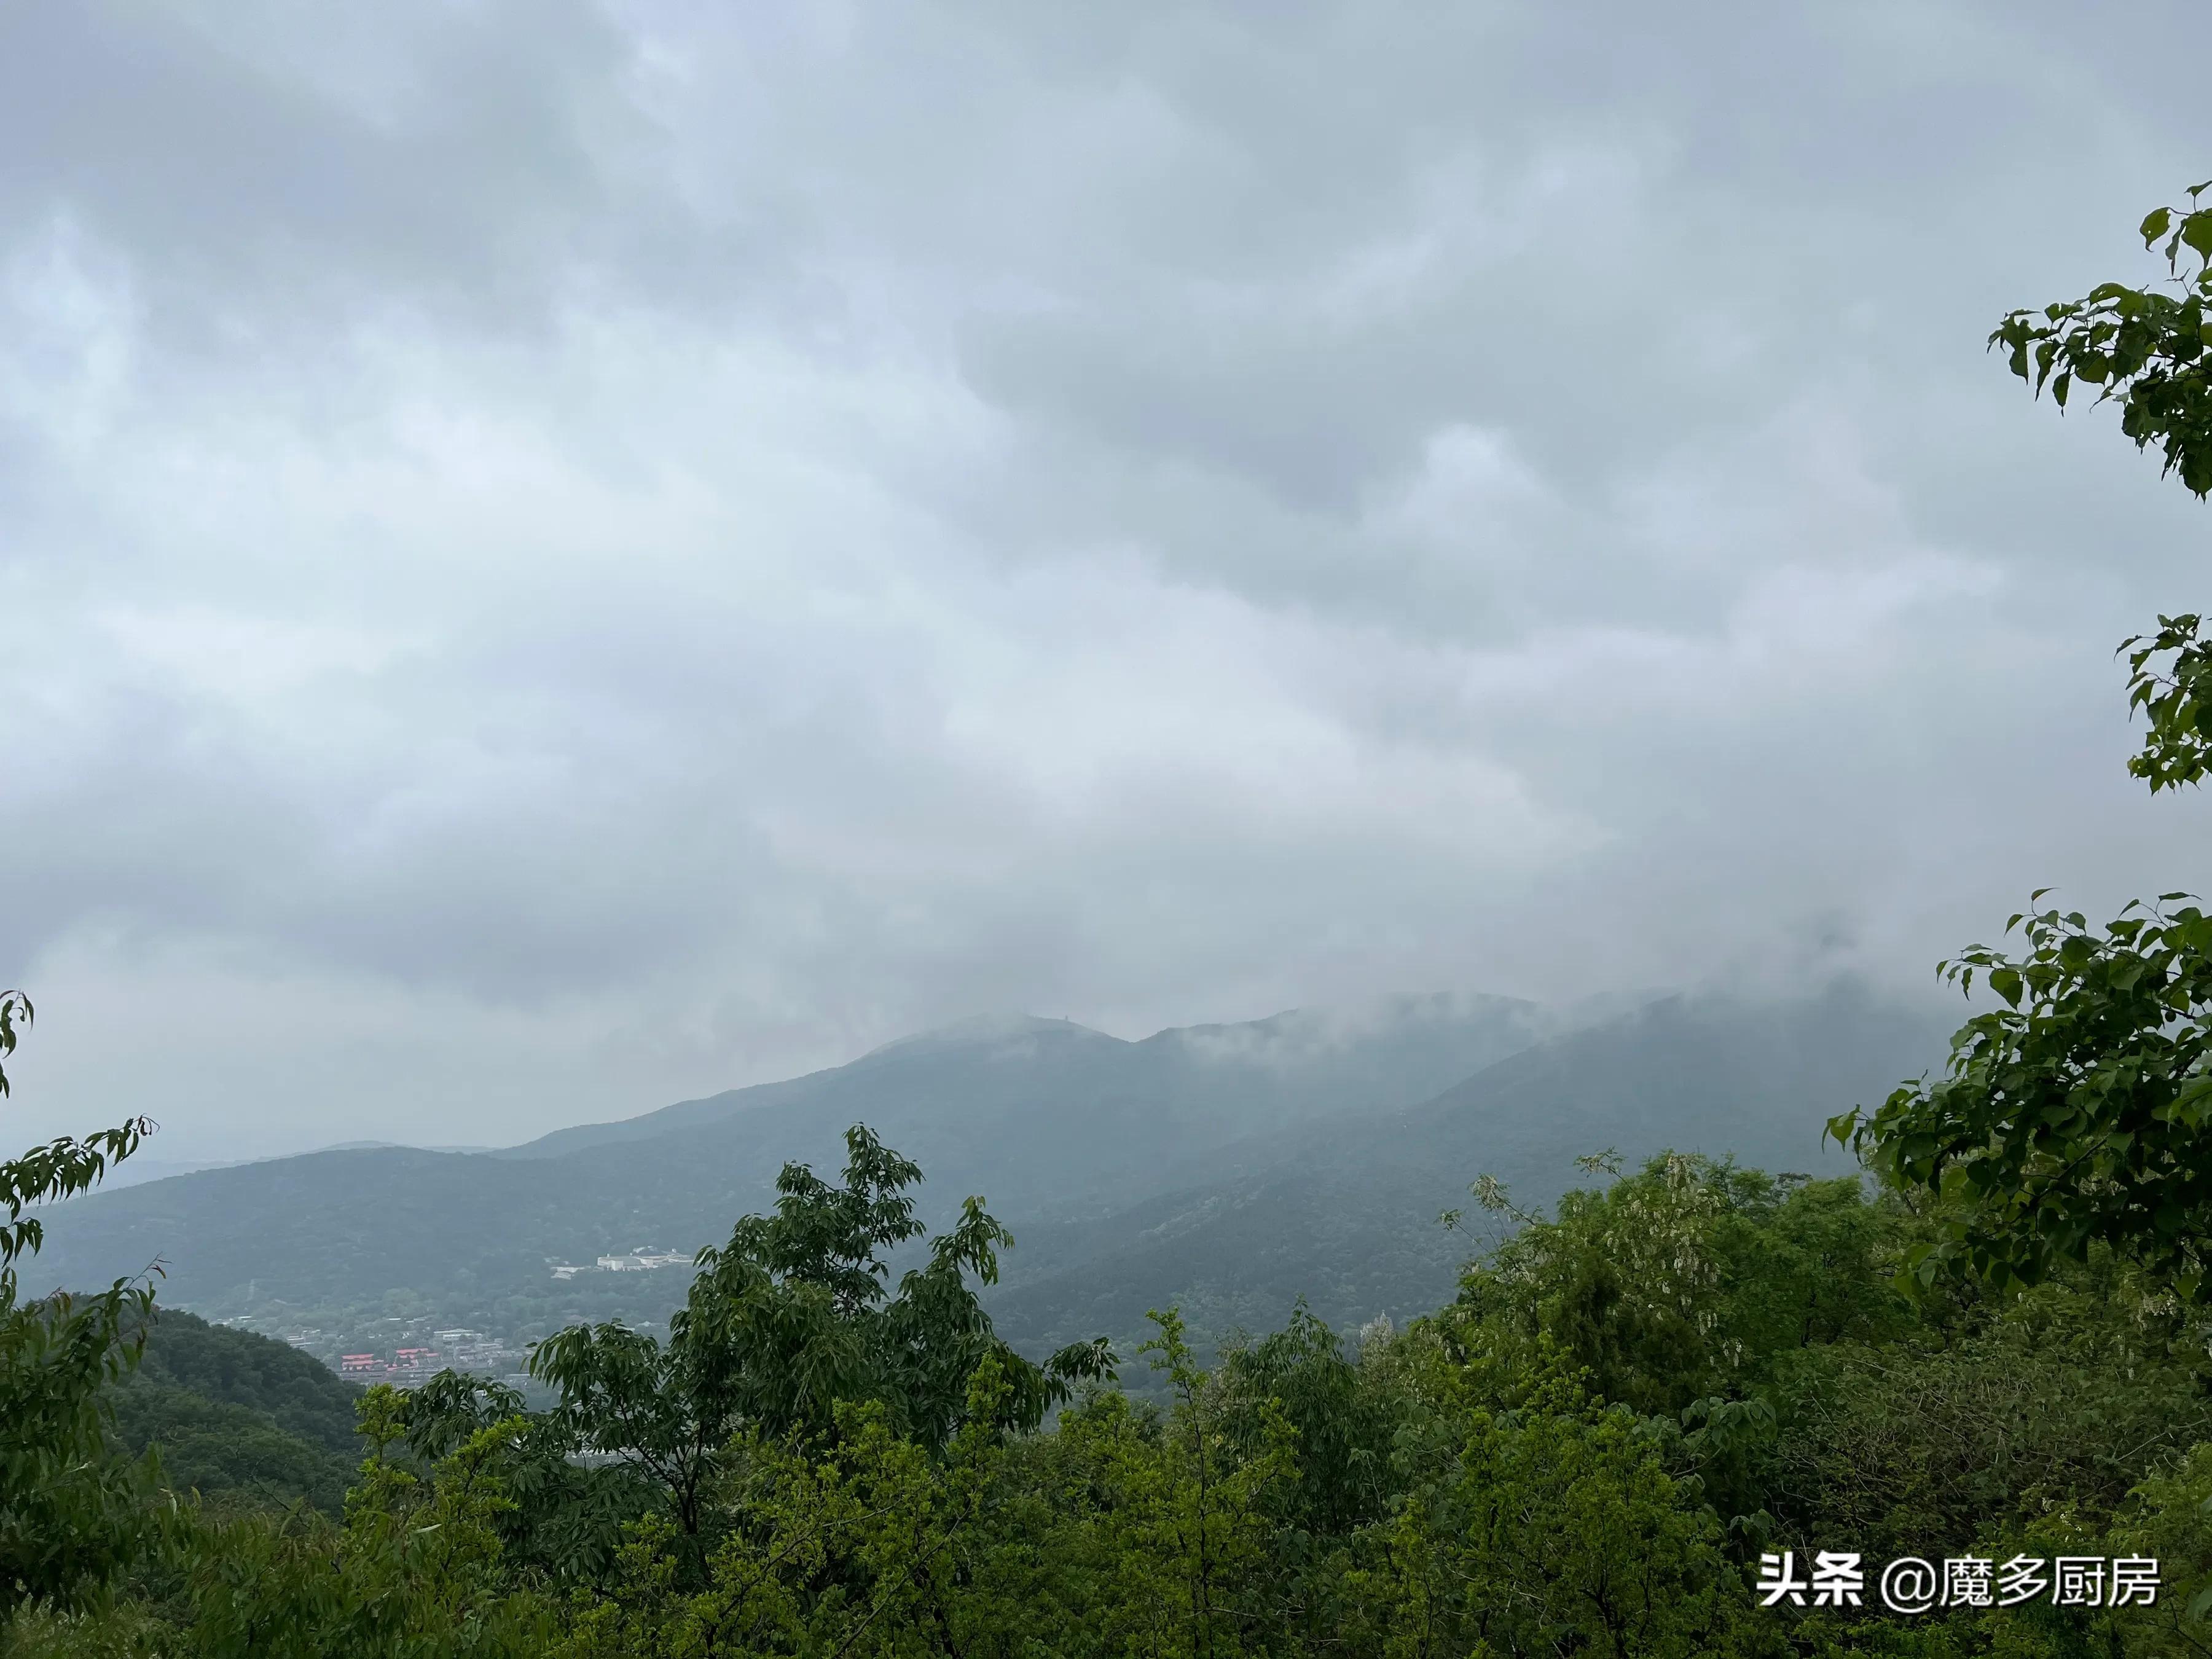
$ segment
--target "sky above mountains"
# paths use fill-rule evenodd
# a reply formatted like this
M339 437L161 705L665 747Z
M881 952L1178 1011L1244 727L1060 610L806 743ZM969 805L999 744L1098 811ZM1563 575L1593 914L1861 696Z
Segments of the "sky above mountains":
M809 1068L984 1008L1069 1017L1120 1035L1445 985L1556 1000L1661 984L1785 985L1845 970L1925 992L1931 964L2053 882L2087 909L2204 880L2206 808L2130 786L2118 639L2202 598L2212 520L2093 410L2032 406L1980 343L2002 310L2154 272L2129 234L2143 210L2212 173L2212 116L2192 83L2212 23L2195 4L1594 5L683 6L645 3L88 4L0 14L0 975L40 1001L7 1118L26 1138L152 1110L174 1157L236 1157L357 1138L490 1143Z

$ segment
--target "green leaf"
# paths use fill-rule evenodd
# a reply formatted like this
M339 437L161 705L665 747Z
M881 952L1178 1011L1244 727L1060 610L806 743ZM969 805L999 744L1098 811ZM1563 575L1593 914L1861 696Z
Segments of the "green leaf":
M2138 228L2147 248L2166 235L2171 222L2171 210L2165 206L2154 210L2144 218Z

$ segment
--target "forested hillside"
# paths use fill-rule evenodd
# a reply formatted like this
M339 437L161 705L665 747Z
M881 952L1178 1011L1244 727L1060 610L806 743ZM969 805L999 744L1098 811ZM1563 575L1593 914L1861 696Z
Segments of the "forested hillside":
M173 1489L228 1502L284 1503L301 1497L335 1516L359 1457L356 1410L361 1391L306 1354L255 1334L213 1326L179 1309L158 1309L137 1367L118 1382L114 1393L117 1441L133 1455L156 1449L163 1481Z
M1399 1110L1320 1119L1228 1148L1217 1161L1231 1172L1093 1219L1023 1225L1003 1289L988 1301L1003 1329L1026 1351L1041 1352L1095 1330L1133 1337L1151 1307L1181 1306L1201 1348L1231 1332L1277 1329L1301 1299L1320 1317L1347 1329L1382 1316L1403 1320L1447 1300L1475 1235L1438 1224L1441 1214L1467 1206L1468 1184L1480 1175L1504 1182L1529 1206L1548 1205L1572 1183L1577 1158L1609 1150L1633 1163L1668 1147L1797 1171L1842 1173L1849 1159L1822 1134L1826 1119L1934 1065L1942 1051L1941 1030L1924 1016L1841 987L1820 997L1759 1005L1717 999L1672 998L1506 1058L1434 1098Z
M968 1193L988 1192L1012 1216L1092 1212L1207 1173L1220 1149L1322 1114L1413 1104L1539 1038L1538 1011L1507 999L1414 999L1342 1016L1166 1032L1144 1043L1128 1043L1060 1021L999 1022L910 1039L836 1070L554 1138L497 1158L385 1147L329 1152L206 1171L79 1200L50 1217L46 1270L60 1282L99 1283L161 1259L172 1298L215 1313L234 1314L268 1297L308 1307L376 1300L388 1290L543 1291L548 1259L581 1262L645 1242L692 1249L720 1234L732 1215L767 1202L784 1160L835 1158L844 1127L865 1120L912 1147L938 1175L925 1206L948 1216Z
M1067 1022L1020 1016L982 1018L896 1041L848 1065L795 1079L735 1091L623 1121L561 1130L498 1156L550 1158L740 1121L765 1137L812 1153L833 1153L844 1123L871 1114L942 1168L971 1170L988 1186L1024 1188L1027 1204L1047 1208L1067 1197L1106 1201L1152 1190L1157 1166L1316 1115L1425 1100L1498 1060L1588 1019L1503 996L1433 994L1383 999L1347 1007L1293 1011L1246 1023L1172 1028L1131 1042Z

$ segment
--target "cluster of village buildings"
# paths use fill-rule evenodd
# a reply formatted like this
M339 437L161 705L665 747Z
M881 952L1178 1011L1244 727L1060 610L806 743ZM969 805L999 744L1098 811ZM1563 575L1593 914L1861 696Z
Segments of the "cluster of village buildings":
M696 1258L692 1253L658 1250L650 1246L640 1246L627 1253L599 1256L592 1265L550 1264L553 1278L566 1281L581 1273L596 1271L614 1272L646 1271L665 1267L692 1265Z
M486 1377L514 1371L521 1359L517 1351L478 1330L455 1328L434 1333L435 1346L400 1346L384 1353L367 1352L340 1355L337 1368L342 1377L366 1383L388 1383L404 1389L417 1386L446 1369Z

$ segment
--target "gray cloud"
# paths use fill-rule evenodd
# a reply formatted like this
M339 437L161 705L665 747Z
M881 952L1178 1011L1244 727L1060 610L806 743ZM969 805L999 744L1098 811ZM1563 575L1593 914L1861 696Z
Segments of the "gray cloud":
M2031 407L1978 347L1996 313L2127 271L2134 216L2209 170L2212 125L2187 79L2208 28L2193 7L2129 4L2087 37L2074 8L1923 3L1818 9L1354 5L846 8L422 4L19 7L0 23L0 681L13 718L0 790L0 978L44 994L15 1121L38 1133L150 1105L185 1157L369 1136L495 1140L838 1059L924 1024L1012 1006L1126 1030L1444 985L1563 999L1644 985L1866 973L1903 985L2050 880L2091 908L2200 878L2204 808L2136 797L2112 644L2199 587L2209 521L2094 412Z

